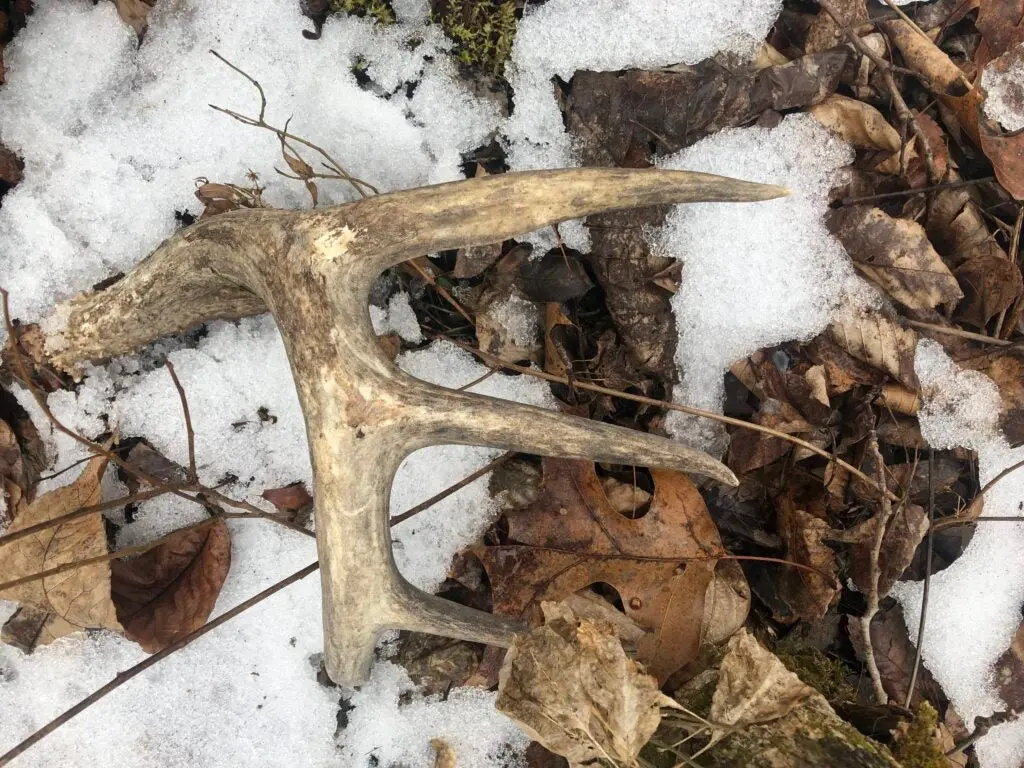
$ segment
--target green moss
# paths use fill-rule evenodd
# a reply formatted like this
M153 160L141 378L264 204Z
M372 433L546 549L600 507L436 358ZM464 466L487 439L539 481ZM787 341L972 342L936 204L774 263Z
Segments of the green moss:
M433 15L433 20L441 24L445 32L455 43L454 53L460 62L469 68L496 75L500 74L511 52L516 29L516 0L446 0Z
M895 756L904 768L946 768L947 762L934 736L938 723L938 713L928 701L922 701L908 730L898 740L895 749Z
M330 0L331 11L338 13L344 13L360 17L368 17L373 19L378 23L386 26L395 23L396 18L388 0Z
M814 648L807 647L793 652L777 649L776 654L786 667L797 675L803 682L817 690L830 702L856 700L856 687L849 682L848 668L840 661L832 658Z

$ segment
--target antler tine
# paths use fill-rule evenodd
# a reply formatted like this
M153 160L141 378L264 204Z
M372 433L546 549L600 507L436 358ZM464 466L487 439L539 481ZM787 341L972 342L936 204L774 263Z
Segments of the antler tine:
M426 441L490 446L539 455L646 466L701 474L728 485L737 485L738 481L730 469L709 455L667 438L531 406L475 394L445 389L411 379L404 386L424 390L417 402L424 403L418 408Z
M343 242L348 263L361 274L361 282L368 286L383 269L423 254L466 246L492 243L563 221L601 212L645 206L702 202L745 202L762 201L789 195L788 189L701 173L652 169L577 168L500 174L386 194L348 205L342 218L329 210L311 215L312 230L328 234L324 243Z

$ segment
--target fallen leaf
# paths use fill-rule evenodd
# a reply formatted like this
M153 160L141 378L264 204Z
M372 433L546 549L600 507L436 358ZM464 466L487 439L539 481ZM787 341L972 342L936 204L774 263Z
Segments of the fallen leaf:
M731 580L736 574L721 563L716 570L716 557L723 554L718 533L696 488L684 474L652 469L655 488L648 513L639 519L628 519L611 508L591 462L544 458L544 477L540 495L529 507L507 513L510 541L519 543L473 549L487 571L492 587L495 613L518 616L533 612L541 600L558 600L600 581L617 589L627 615L649 634L638 642L640 657L661 680L696 656L702 637L727 637L743 622L750 599L744 582ZM709 596L713 597L715 628L703 624ZM708 586L721 577L729 588Z
M430 746L435 750L436 754L434 768L456 768L456 753L453 747L442 739L435 738L430 740Z
M1024 41L1024 7L1021 0L982 0L978 3L979 11L975 25L982 36L983 41L976 54L976 62L979 68L983 68L989 61L1002 55Z
M840 240L860 271L896 301L911 309L931 309L958 301L964 296L955 277L931 245L923 227L914 221L890 217L880 209L867 206L847 206L830 211L826 216L826 223L830 231Z
M53 613L65 621L67 631L85 628L106 628L121 632L114 604L110 598L110 563L100 562L13 587L0 592L0 598ZM44 530L6 545L0 565L0 581L9 581L109 552L102 515L95 514ZM65 515L82 507L99 503L101 499L101 481L107 462L106 457L98 456L89 461L77 479L71 484L46 493L21 510L6 533L14 533L27 527Z
M995 682L998 687L999 694L1007 706L1017 711L1024 709L1024 624L1020 625L1014 635L1010 647L999 659L995 665Z
M950 266L956 266L979 256L995 256L1006 259L1006 254L995 241L987 226L984 213L976 190L968 186L954 189L941 189L935 193L927 212L925 226L930 241ZM959 180L959 176L953 174L950 181Z
M496 708L518 723L530 738L554 753L565 756L573 765L610 761L616 765L631 765L660 723L662 707L679 706L659 691L657 682L626 656L611 626L588 619L579 619L565 606L544 602L546 624L514 639L501 668Z
M113 561L111 571L111 596L126 637L139 643L145 651L152 653L161 650L203 625L210 614L229 570L231 550L228 528L223 520L217 520L207 527L180 531L174 534L164 543L132 559Z
M780 571L778 582L778 594L790 606L791 615L776 617L789 623L800 619L813 620L822 618L839 595L835 579L838 565L835 554L824 541L833 532L827 522L798 507L789 493L780 498L778 524L779 533L786 547L786 558L802 565L811 567L824 574L831 575L832 579L803 569L785 568Z
M1015 345L981 356L971 357L961 362L962 366L982 372L996 383L1002 402L1003 407L1000 416L1000 427L1013 448L1024 443L1024 350Z
M926 511L917 504L899 503L884 533L878 559L878 597L885 597L913 560L918 546L928 531L929 525ZM829 538L851 544L852 553L851 576L854 584L860 592L867 594L871 586L871 563L880 512L848 531L836 532Z
M930 39L922 36L914 27L902 20L883 22L882 27L903 56L906 66L925 75L933 91L945 109L944 115L950 115L955 118L955 128L964 132L973 142L978 143L978 125L977 110L982 98L978 88L972 88L968 76ZM952 122L947 118L946 122L949 126Z
M507 361L517 362L527 360L539 362L543 351L540 338L540 311L536 304L525 299L517 293L492 289L483 294L475 313L477 337L480 349Z
M152 8L152 3L144 0L114 0L121 20L134 29L140 41L143 39L148 25L148 15Z
M802 682L797 675L789 671L777 657L762 646L752 634L743 628L730 639L727 652L720 665L718 683L712 698L710 718L714 724L741 728L752 724L768 722L784 717L817 693L814 689Z
M1024 284L1019 267L1008 259L989 254L975 257L958 266L954 273L964 292L964 298L957 307L955 316L964 322L983 329L991 319L1010 307L1018 296L1024 291Z
M278 511L287 512L297 512L307 507L313 503L313 499L307 490L304 482L299 481L279 488L269 489L262 492L261 497L272 504Z
M855 28L869 19L865 0L840 0L833 4L837 12L838 22L831 14L821 10L813 18L808 29L804 47L805 53L814 53L831 49L846 43L846 38L841 27Z
M882 172L892 174L900 174L899 157L903 144L900 134L885 118L881 112L868 103L837 94L833 94L808 110L809 114L826 127L854 146L863 149L869 149L889 153L888 158L895 158L895 164L891 163L874 169ZM906 160L911 157L907 153Z
M990 108L987 101L981 110L980 127L980 140L982 149L992 163L996 175L1001 185L1018 200L1024 200L1024 130L1017 124L1004 126L994 119L990 119ZM1020 82L1020 73L1024 68L1024 44L1011 49L988 64L982 80L986 87L990 87L989 78L1002 76L1010 80L1016 88L1014 94L1004 93L999 99L1001 110L1019 121L1024 121L1024 91ZM993 89L993 99L997 98ZM1002 117L1005 121L1011 118Z
M855 358L887 373L900 383L914 390L919 388L914 362L918 335L914 331L901 327L894 319L879 311L848 308L839 312L828 329L830 336L842 349Z
M16 185L20 182L24 168L24 164L18 156L13 152L0 144L0 181L12 186ZM0 82L2 82L2 64L0 64Z

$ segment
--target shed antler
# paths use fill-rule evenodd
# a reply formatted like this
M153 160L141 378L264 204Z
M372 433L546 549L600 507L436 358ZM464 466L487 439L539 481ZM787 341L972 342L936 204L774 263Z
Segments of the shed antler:
M698 201L757 201L787 194L780 188L680 171L577 169L499 175L394 193L316 211L247 210L221 214L175 234L119 282L103 291L76 297L57 310L65 329L49 338L55 364L70 370L81 361L127 353L156 338L209 320L272 312L282 333L304 413L314 473L317 536L322 572L326 670L337 683L357 684L366 678L378 634L388 628L404 628L506 647L520 626L515 622L460 606L415 589L399 573L393 561L388 523L390 485L400 463L410 452L433 444L475 444L546 455L677 469L735 484L733 473L708 455L660 437L491 398L447 390L409 377L384 356L375 340L367 309L371 285L382 270L424 253L493 242L564 220L617 209Z

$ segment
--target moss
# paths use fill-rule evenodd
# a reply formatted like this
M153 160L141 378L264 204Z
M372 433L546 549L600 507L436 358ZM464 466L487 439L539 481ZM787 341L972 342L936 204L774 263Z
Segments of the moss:
M915 718L897 742L894 755L904 768L946 768L947 762L934 736L938 725L938 713L928 701L922 701L915 714Z
M775 651L778 657L788 669L796 674L806 684L816 689L830 702L856 701L856 687L849 682L848 668L840 661L832 658L814 648L808 647L792 652L781 650Z
M441 25L446 33L455 43L454 52L459 61L469 68L497 75L501 73L511 51L516 29L516 0L445 0L433 15L433 20Z
M396 18L388 0L330 0L331 11L338 13L344 13L360 17L368 17L373 19L379 24L387 26L395 23Z

